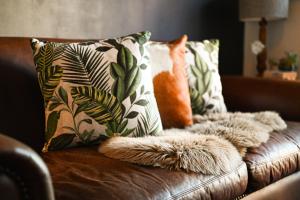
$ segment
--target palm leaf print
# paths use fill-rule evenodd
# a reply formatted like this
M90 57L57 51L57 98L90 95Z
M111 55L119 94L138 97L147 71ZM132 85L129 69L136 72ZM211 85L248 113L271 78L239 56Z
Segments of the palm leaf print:
M122 116L122 112L121 105L115 97L107 92L102 90L99 90L93 87L81 86L77 86L79 87L72 87L71 92L72 98L73 96L74 101L79 107L80 111L84 111L88 116L92 118L100 124L106 124L111 121L114 121L120 124Z
M87 46L71 44L69 44L65 50L64 55L63 62L62 66L64 70L64 74L63 75L62 80L66 82L88 86L92 85L96 88L102 90L108 91L109 87L108 83L109 77L106 71L109 65L104 59L103 53L98 52L91 49Z
M36 64L36 69L38 73L38 79L42 93L44 97L44 101L46 107L55 89L59 83L62 76L63 70L60 66L56 65L52 66L55 61L59 59L64 50L65 46L63 44L57 43L47 43L47 44L41 47L38 52L34 57L34 60Z
M142 137L148 135L154 135L158 133L158 131L162 129L161 124L159 119L155 114L154 109L151 104L147 104L145 107L145 113L140 113L139 116L137 123L137 126L133 135L136 137ZM149 99L148 100L149 102Z

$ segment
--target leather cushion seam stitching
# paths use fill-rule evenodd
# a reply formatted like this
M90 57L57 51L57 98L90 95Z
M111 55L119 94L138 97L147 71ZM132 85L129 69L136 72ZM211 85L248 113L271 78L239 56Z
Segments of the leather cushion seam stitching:
M207 185L212 183L216 181L217 180L222 179L222 178L239 171L243 166L244 165L244 161L236 170L230 172L217 176L214 177L205 182L199 184L192 188L186 190L177 194L173 195L174 196L167 198L170 199L176 199L181 198L188 195L189 194L201 189L202 188L204 187L202 186L207 186Z
M25 183L19 175L10 169L6 167L2 166L0 166L0 171L1 171L5 173L7 173L7 175L17 182L17 185L21 187L21 190L24 195L24 199L27 200L31 199L29 197L27 186L26 188Z
M298 155L299 154L300 156L300 151L295 152L291 153L290 153L280 156L273 160L270 160L259 163L250 164L249 161L244 161L246 162L249 169L253 169L262 165L264 165L272 163L281 161L290 157L294 155Z

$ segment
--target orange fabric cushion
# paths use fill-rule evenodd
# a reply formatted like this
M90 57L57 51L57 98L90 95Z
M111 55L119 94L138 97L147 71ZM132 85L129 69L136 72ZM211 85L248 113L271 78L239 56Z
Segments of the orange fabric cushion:
M177 40L168 44L167 45L169 49L169 56L172 62L171 70L167 71L163 71L155 75L153 79L154 91L158 106L164 128L182 128L190 125L193 123L192 118L192 114L190 98L188 85L188 81L186 73L185 52L185 45L187 40L187 36L185 35ZM154 59L151 56L151 51L150 54L150 59ZM151 66L155 68L160 66Z

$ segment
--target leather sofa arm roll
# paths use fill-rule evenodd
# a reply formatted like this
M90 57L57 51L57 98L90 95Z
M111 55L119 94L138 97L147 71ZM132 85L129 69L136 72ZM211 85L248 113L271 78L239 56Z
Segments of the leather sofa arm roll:
M300 172L298 172L278 181L262 189L257 191L242 199L243 200L293 200L300 199L299 187L300 183Z
M52 183L50 175L48 169L43 161L38 154L34 152L31 148L7 136L0 134L0 190L1 200L29 199L36 200L54 200L54 192Z
M277 111L285 120L296 121L300 121L300 81L288 81L271 79L257 78L246 77L236 76L222 76L223 93L225 102L229 111L255 112L260 111L268 110Z

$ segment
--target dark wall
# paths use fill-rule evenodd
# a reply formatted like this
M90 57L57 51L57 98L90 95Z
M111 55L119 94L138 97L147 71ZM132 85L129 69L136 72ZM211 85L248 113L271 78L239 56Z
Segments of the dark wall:
M218 0L183 0L181 1L167 0L149 1L147 2L145 10L145 28L153 33L152 39L163 40L168 40L176 38L183 34L188 34L190 40L199 40L212 38L216 38L220 39L220 74L242 74L243 66L243 44L244 28L243 23L239 22L238 15L238 0L228 0L224 1Z
M0 7L0 36L32 37L45 38L94 39L114 37L149 29L153 34L152 39L161 40L169 40L174 39L183 34L188 34L190 40L199 40L209 38L218 38L221 40L220 59L220 72L223 74L242 74L243 46L243 25L238 19L238 0L75 0L53 0L49 1L15 0L9 0L2 3Z
M212 37L219 38L221 42L220 53L220 74L243 74L243 54L244 32L244 24L241 22L239 22L238 13L238 0L223 1L217 0L207 0L207 4L201 15L201 19L206 17L209 21L205 20L201 24L200 29L204 32L200 32L202 37ZM210 12L211 9L215 12Z

